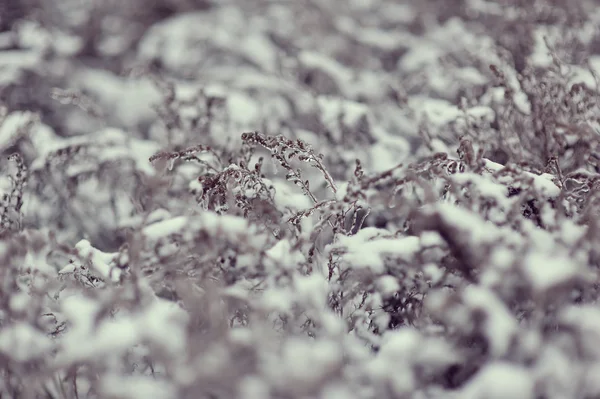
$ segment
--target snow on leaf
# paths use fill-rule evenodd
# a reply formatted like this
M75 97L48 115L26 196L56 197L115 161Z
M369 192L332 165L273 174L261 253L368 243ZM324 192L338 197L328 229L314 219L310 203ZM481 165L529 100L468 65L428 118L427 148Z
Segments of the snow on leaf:
M143 233L149 240L155 241L163 237L168 236L172 234L181 232L183 228L187 225L189 219L185 216L180 216L171 218L153 223L143 228Z
M53 347L53 344L48 336L43 332L36 329L30 325L23 322L3 327L0 331L0 351L5 355L19 362L25 362L33 359L47 356Z
M117 397L125 399L134 399L141 396L159 399L170 399L176 397L176 391L172 385L164 381L156 380L156 378L149 376L130 376L126 377L116 374L104 376L101 386L102 393L110 397Z
M475 376L460 393L461 397L467 399L507 399L517 397L527 399L535 397L535 387L532 378L530 378L528 370L524 367L507 363L498 362L487 365L480 371Z
M536 252L528 255L524 261L524 271L534 287L537 291L546 292L557 286L581 276L579 269L574 260L566 257L540 253Z
M22 136L28 133L28 129L34 127L39 118L33 113L28 111L22 112L11 112L3 119L0 118L0 148L5 149L11 145Z
M118 281L121 274L121 270L117 268L115 262L117 256L116 252L112 254L103 252L93 247L88 240L80 240L75 246L75 250L84 262L89 262L93 270L99 274L102 278L114 281Z
M397 238L385 237L386 230L371 228L364 228L354 235L350 236L343 236L339 238L338 242L330 247L330 251L337 250L343 250L343 259L349 263L352 267L369 269L376 273L381 273L384 269L384 255L397 256L408 259L416 253L420 247L420 242L418 237L409 237Z
M507 353L514 338L518 331L518 323L502 301L501 301L491 292L482 287L468 286L463 293L463 297L466 303L473 308L479 308L484 310L486 317L484 324L484 330L489 343L491 352L493 356L500 357Z

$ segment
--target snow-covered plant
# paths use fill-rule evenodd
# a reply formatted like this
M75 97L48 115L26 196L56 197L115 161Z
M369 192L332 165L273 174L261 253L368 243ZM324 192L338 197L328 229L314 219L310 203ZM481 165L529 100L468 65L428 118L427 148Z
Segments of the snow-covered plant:
M593 0L480 1L468 0L233 2L200 0L118 1L8 0L0 3L0 394L1 398L250 398L298 399L313 398L594 398L599 396L600 340L600 158L598 8Z

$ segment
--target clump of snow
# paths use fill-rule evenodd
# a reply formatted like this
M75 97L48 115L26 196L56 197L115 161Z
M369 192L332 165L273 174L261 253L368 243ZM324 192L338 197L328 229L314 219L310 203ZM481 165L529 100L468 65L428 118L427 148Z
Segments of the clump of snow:
M117 254L105 253L94 248L88 240L82 240L75 245L75 251L82 261L83 264L89 264L94 271L99 274L100 277L114 281L118 281L121 274L121 270L117 268L115 262ZM61 273L66 273L74 271L75 264L74 263L67 266L61 270Z
M580 276L577 265L574 260L566 257L558 256L552 256L548 254L536 253L532 253L525 259L524 270L536 290L543 291L549 291L557 285L564 283Z
M509 349L512 342L518 331L518 323L502 301L499 300L493 293L486 289L474 286L470 286L465 289L463 296L464 300L471 308L475 309L479 308L483 309L486 315L486 319L484 322L484 330L490 346L491 354L496 357L500 357L506 354Z
M22 112L11 112L3 118L0 118L0 148L5 149L11 146L20 138L28 133L30 129L34 128L39 121L39 118L34 113L27 111Z
M176 391L172 385L162 381L158 381L154 378L149 376L139 376L126 378L120 375L116 374L106 376L102 383L102 393L108 396L117 396L123 398L135 398L142 396L152 397L158 399L167 399L175 397Z
M388 236L388 233L384 230L373 228L364 228L354 235L350 236L340 237L338 242L329 247L329 251L343 251L343 256L346 261L354 267L361 268L367 268L376 273L383 271L386 255L397 256L403 258L409 258L415 254L420 247L419 238L417 237L393 238Z
M144 235L150 240L155 241L162 237L165 237L175 233L179 233L185 227L188 222L188 218L184 216L180 216L178 217L171 218L161 221L155 222L145 227L143 230Z
M20 362L26 362L30 360L47 356L54 346L51 340L41 331L28 324L22 322L3 328L0 332L0 351L5 355L13 358Z
M481 399L485 398L494 399L506 399L518 397L526 399L535 397L535 386L527 370L523 367L506 363L499 362L486 365L460 393L460 396L466 399Z

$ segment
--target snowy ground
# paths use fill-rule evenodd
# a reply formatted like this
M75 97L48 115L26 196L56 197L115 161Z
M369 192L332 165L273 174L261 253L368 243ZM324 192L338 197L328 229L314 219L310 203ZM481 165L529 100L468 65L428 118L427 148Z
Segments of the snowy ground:
M0 396L10 398L302 399L405 398L510 399L600 398L600 152L600 9L597 1L371 0L152 0L3 0L0 6L0 257Z

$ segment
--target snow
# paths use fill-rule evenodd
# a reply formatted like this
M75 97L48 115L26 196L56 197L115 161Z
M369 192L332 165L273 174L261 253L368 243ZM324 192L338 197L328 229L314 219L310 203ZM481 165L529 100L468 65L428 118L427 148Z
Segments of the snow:
M5 149L11 146L14 142L27 133L28 127L33 127L38 122L39 118L33 113L28 111L22 112L13 112L9 114L3 119L0 118L0 148Z
M592 364L589 368L585 373L584 382L585 391L591 396L600 394L600 385L596 377L600 371L600 364Z
M150 157L158 152L159 147L153 142L145 140L140 140L132 139L130 142L130 147L136 149L134 154L130 149L124 148L111 148L110 150L102 152L100 158L103 161L117 161L122 159L126 159L134 155L133 161L134 160L136 169L145 173L148 175L152 175L156 172L148 160Z
M25 48L38 49L43 50L49 47L51 39L50 35L44 29L39 23L32 21L27 21L19 24L18 28L18 32L19 44Z
M391 3L379 4L378 3L377 7L380 11L381 16L388 21L398 23L408 24L412 23L415 19L416 13L415 9L408 4L392 2Z
M487 365L480 371L475 376L460 393L461 398L468 399L506 399L517 398L527 399L535 397L535 387L533 381L529 376L527 369L519 366L501 362L498 362Z
M471 184L474 190L484 197L492 199L499 205L500 209L508 210L510 206L514 203L514 200L507 198L508 192L507 188L505 185L494 182L488 177L479 175L475 173L463 173L459 174L455 174L450 178L463 186Z
M389 238L384 236L387 231L370 227L362 229L356 234L352 236L343 236L339 238L338 242L330 246L330 251L335 250L344 250L343 258L353 267L369 269L376 273L383 272L385 263L383 258L387 255L396 256L408 260L420 249L420 242L418 237Z
M12 50L5 50L0 53L0 65L3 69L12 68L13 70L19 68L26 69L35 67L39 63L40 59L39 53L34 51Z
M260 299L260 303L266 310L271 311L278 311L282 313L285 313L291 310L291 307L293 303L293 297L288 291L280 289L270 289L263 294Z
M518 332L518 324L514 317L504 303L498 299L494 293L484 288L471 285L467 287L463 293L463 297L466 303L473 309L482 309L485 313L484 330L489 343L492 356L501 357L505 355L510 348L513 339Z
M537 175L533 173L529 172L522 172L522 175L531 181L532 187L547 198L553 198L557 197L560 193L560 188L554 183L555 177L549 174L545 174ZM484 158L485 167L493 173L501 170L505 167L503 165L496 163Z
M30 252L25 255L23 262L23 269L38 272L44 275L51 276L55 275L56 270L47 260L48 255L49 251L45 248L41 248L37 253L32 253Z
M379 292L380 292L384 295L392 295L401 288L396 278L389 276L382 276L377 280L377 284L379 288Z
M372 117L367 106L363 104L330 96L317 96L317 103L320 115L320 121L324 124L327 129L333 133L336 140L343 141L342 131L340 129L340 121L346 127L355 130L360 128L359 123L364 119L368 122Z
M415 330L408 328L387 333L383 338L378 355L367 364L369 372L374 378L381 379L389 383L396 395L405 395L416 390L416 376L411 365L428 364L432 367L445 366L455 361L457 357L447 345L433 338L424 338ZM390 370L395 370L391 374Z
M409 329L403 329L395 333L386 334L382 343L382 348L388 357L389 356L395 358L401 358L405 357L410 358L416 354L419 341L420 341L420 336L415 330Z
M156 222L151 224L143 229L143 233L145 237L153 241L156 241L162 238L173 234L180 233L184 227L188 224L188 217L184 216L179 216L172 218Z
M539 253L531 253L526 258L524 264L524 271L536 290L541 292L545 292L579 276L579 272L576 264L571 259L561 256Z
M19 362L25 362L45 357L49 354L53 347L53 344L48 336L43 332L24 322L20 322L4 328L0 331L0 350L5 356L9 356Z
M436 284L441 281L444 275L444 271L440 268L434 264L428 264L424 266L423 271L426 277L427 277L431 280L431 284Z
M276 243L273 247L266 251L266 255L270 258L274 260L285 268L295 268L299 264L305 260L301 254L297 252L292 250L292 244L287 240L281 240Z
M312 304L317 309L323 309L326 305L328 286L327 281L322 275L316 274L295 278L293 287L300 301L305 301Z
M400 46L407 46L416 40L412 35L397 31L388 31L372 28L358 26L351 18L340 17L335 22L338 29L356 38L356 40L365 45L384 50L391 51L396 49ZM360 31L360 35L356 35L356 31Z
M430 43L422 42L412 48L402 59L400 66L403 70L410 71L414 71L424 66L436 61L443 55L442 51L435 45Z
M213 1L205 10L188 6L199 1L166 1L168 10L132 0L98 8L86 2L67 0L29 11L0 37L0 85L5 108L0 109L0 185L10 225L1 231L0 356L10 367L10 378L0 378L0 396L119 397L351 398L562 398L598 396L600 320L595 219L599 212L594 199L596 84L593 72L600 71L596 32L600 11L588 0L571 9L548 8L549 0L505 6L486 0L465 0L459 13L441 3L340 0L255 2ZM286 172L270 150L239 139L245 130L307 142L319 153L337 191L328 188L322 173L309 162L289 161L310 184L312 197L286 178ZM531 105L546 104L561 124L549 148L559 159L564 185L546 163L544 152L519 145L532 140L540 117ZM484 155L508 152L508 166L483 158L483 168L469 164L453 173L429 159L438 151L449 162L459 162L457 150L465 137ZM250 173L260 156L265 160L259 177L242 187L236 179L205 193L201 182L214 174ZM177 151L198 144L211 148L200 156L211 168L194 161L149 162L154 154ZM577 92L571 103L591 106L582 112L550 101L579 82L588 88ZM20 154L28 170L21 213L14 207L21 194L12 153ZM369 214L359 229L348 229L358 206ZM212 96L224 100L209 121L205 101ZM535 199L541 223L522 204ZM530 50L515 35L533 33ZM364 174L360 181L352 174L359 158ZM499 69L505 80L499 83L490 66ZM174 100L162 84L174 87Z
M549 198L554 198L558 196L561 191L559 187L553 182L554 176L548 174L536 175L525 171L525 175L532 178L533 183L533 187L545 196Z
M534 50L530 57L530 62L533 66L540 67L547 67L552 64L553 60L550 54L550 51L547 46L544 37L548 35L547 28L542 27L538 27L534 33L534 37L535 43Z
M127 79L102 70L87 70L77 73L73 78L74 84L89 92L98 98L100 107L106 111L112 111L120 123L125 127L133 127L145 121L152 120L155 116L153 105L160 103L160 96L157 89L150 80L146 78L132 79Z
M306 67L321 70L336 81L340 87L344 87L347 83L353 79L353 75L352 71L333 59L317 52L311 51L303 51L298 55L298 59L301 64Z
M105 320L98 324L95 320L100 308L96 301L77 295L62 299L62 306L65 316L71 321L72 326L60 340L63 349L58 361L63 362L79 361L91 357L117 355L124 352L130 348L145 341L159 345L169 351L180 353L185 345L185 335L181 327L186 320L181 309L177 305L160 300L155 300L151 307L142 313L134 314L119 314L112 320ZM69 342L77 342L77 345L70 345Z
M87 240L81 240L75 245L75 249L80 257L85 260L90 262L90 264L95 271L100 274L101 278L109 279L113 281L118 281L122 271L115 266L116 254L110 254L102 252L92 247L91 243Z
M353 396L356 393L350 387L344 386L340 384L328 384L323 390L322 394L320 398L323 399L345 399Z
M475 68L471 67L464 67L456 70L457 77L463 82L467 84L476 85L484 85L488 80L480 71ZM473 108L485 108L483 111L486 113L488 113L490 109L486 107L482 107L478 106Z
M500 229L490 222L485 220L478 215L465 209L454 206L447 203L438 203L435 208L441 216L448 224L453 226L470 238L477 241L490 243L499 240L502 236Z
M522 113L528 116L531 112L531 105L528 99L526 94L522 91L518 91L514 93L513 98L514 103L516 108Z
M490 122L494 120L495 116L495 112L492 108L485 106L475 106L470 108L466 111L468 115L478 120L484 120Z
M149 175L153 175L155 171L148 159L160 149L160 144L147 140L142 140L129 137L126 131L116 128L109 128L101 129L86 136L77 136L69 138L59 138L50 130L46 127L42 127L34 130L32 137L40 154L31 165L31 170L38 170L44 168L49 155L54 152L71 147L90 145L92 151L97 152L98 158L102 161L116 161L124 159L132 159L137 169Z
M150 397L158 399L170 399L176 397L176 392L174 388L168 384L162 381L157 381L154 377L144 376L124 377L120 375L114 374L105 377L101 384L101 390L103 394L112 397L117 397L125 399L133 399L141 396L146 397Z
M300 386L309 386L319 383L324 377L333 372L341 365L342 358L342 354L339 349L339 345L334 342L322 341L316 341L312 342L302 339L292 339L285 343L282 350L281 363L289 366L286 371L282 370L284 374L284 380L292 384L300 384Z
M246 131L246 130L251 131L256 129L260 114L260 110L257 104L248 96L242 93L230 93L227 97L227 106L230 116L236 124L239 124L241 130Z
M585 235L586 229L582 226L577 225L572 221L566 220L562 221L560 227L562 231L562 238L567 246L572 246L580 239Z
M263 181L267 187L273 186L275 190L274 201L280 209L289 209L293 211L298 211L302 209L309 209L312 205L311 201L296 187L293 184L286 181L265 179Z
M269 386L262 380L258 377L254 376L248 376L243 379L240 383L238 397L242 398L253 399L260 399L267 398L271 397L269 392L270 392Z
M359 122L361 118L369 116L369 110L367 106L353 101L341 100L338 98L327 96L319 96L317 100L323 119L327 125L333 125L337 123L338 117L342 117L343 122L347 125L353 127Z
M267 71L273 71L277 62L277 54L269 40L264 36L260 34L251 34L244 38L240 46L246 56L251 59Z
M239 235L243 235L250 232L247 220L241 217L229 215L220 215L210 212L205 212L200 215L201 226L210 231L223 234L234 241L236 241Z
M590 345L589 349L592 350L593 343L598 337L598 331L600 331L600 310L594 305L585 305L581 306L571 306L564 309L560 316L560 321L570 325L576 326L580 330L582 334L586 335L588 339L586 339L581 343ZM595 347L593 350L598 351Z
M409 101L409 106L419 113L424 115L430 123L436 126L441 126L452 122L458 118L462 113L458 107L445 100L420 97L412 97Z

